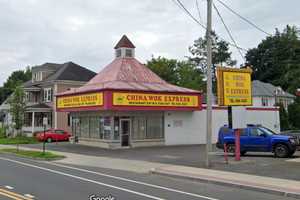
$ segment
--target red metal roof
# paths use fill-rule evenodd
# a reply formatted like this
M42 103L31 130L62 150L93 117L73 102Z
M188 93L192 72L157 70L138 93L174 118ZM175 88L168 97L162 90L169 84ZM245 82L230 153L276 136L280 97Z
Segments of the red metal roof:
M135 48L135 47L131 41L130 41L126 35L123 35L119 42L117 44L114 48L117 49L122 47L131 48Z
M58 94L63 95L78 93L83 93L87 92L107 89L118 90L142 91L157 92L168 92L191 93L201 93L198 91L189 89L177 86L170 84L163 80L157 75L153 72L147 67L134 58L124 57L126 58L117 58L86 84L79 88L74 88L66 92Z

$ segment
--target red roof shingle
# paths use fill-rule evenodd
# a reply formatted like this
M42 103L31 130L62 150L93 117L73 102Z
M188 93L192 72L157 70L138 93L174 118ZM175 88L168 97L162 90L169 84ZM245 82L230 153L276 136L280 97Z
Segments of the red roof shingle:
M135 48L135 47L131 41L130 41L126 35L123 35L119 42L118 42L114 48L117 49L122 47L131 48Z
M111 63L107 66L98 74L93 78L85 85L79 88L75 88L64 93L58 94L61 95L78 93L82 93L92 91L108 89L117 90L143 91L158 92L168 92L191 93L201 93L198 91L189 89L177 86L170 84L163 80L157 75L153 72L147 67L134 58L124 57L126 58L117 58Z

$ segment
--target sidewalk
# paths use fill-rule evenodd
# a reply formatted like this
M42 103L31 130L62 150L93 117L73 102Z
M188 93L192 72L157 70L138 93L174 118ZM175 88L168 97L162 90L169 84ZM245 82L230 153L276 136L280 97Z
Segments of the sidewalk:
M196 181L207 182L224 185L241 188L258 191L289 197L298 198L300 199L300 182L291 180L274 178L259 176L245 174L239 173L229 172L199 168L180 166L166 166L164 167L156 168L151 170L152 174L164 175L173 177L180 178L190 179Z
M92 167L111 169L127 171L138 173L149 173L150 170L154 168L164 167L170 165L161 163L127 159L119 158L114 158L102 156L96 156L84 155L75 153L63 152L60 151L48 150L56 154L65 156L66 158L59 160L55 161L51 161L53 162L61 164L65 164L81 166ZM14 145L0 145L0 149L7 148L16 148L16 146ZM25 150L33 150L37 151L39 149L21 146L18 148Z

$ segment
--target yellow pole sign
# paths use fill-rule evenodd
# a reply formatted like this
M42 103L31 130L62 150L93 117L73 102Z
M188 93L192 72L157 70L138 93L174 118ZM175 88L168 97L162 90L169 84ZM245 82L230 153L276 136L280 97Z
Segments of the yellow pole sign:
M242 69L225 68L221 67L217 67L217 74L218 96L218 104L222 106L248 106L252 105L252 92L251 75L252 71L250 68Z
M90 107L97 106L102 106L103 104L103 93L101 92L97 92L99 93L91 93L79 95L67 96L58 97L57 100L57 107L58 109L71 108Z

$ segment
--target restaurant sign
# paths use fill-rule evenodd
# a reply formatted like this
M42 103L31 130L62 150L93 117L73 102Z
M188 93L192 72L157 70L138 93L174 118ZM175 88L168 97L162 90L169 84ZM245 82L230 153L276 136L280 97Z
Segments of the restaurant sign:
M252 105L252 96L251 75L252 71L250 68L242 69L238 69L218 67L217 70L218 95L218 104L221 106L248 106Z
M92 93L84 94L80 95L68 96L57 97L57 107L58 109L71 108L88 107L101 106L103 105L103 93L101 92L97 92L99 93Z
M113 95L113 105L116 106L144 106L173 107L199 107L199 96L197 95L182 95L164 94L142 93L132 93L114 92Z

